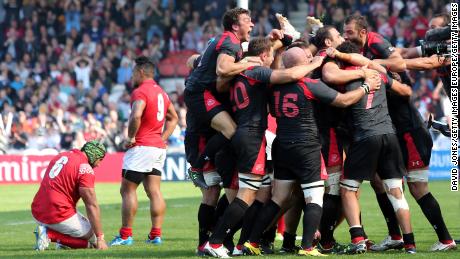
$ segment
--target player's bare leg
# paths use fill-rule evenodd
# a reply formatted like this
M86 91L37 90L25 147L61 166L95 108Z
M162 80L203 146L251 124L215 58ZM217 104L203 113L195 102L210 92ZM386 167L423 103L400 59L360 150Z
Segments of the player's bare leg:
M120 193L122 197L122 228L126 228L131 230L133 225L134 219L137 211L138 203L136 189L137 191L138 184L132 182L123 178L121 184Z
M377 244L371 246L370 249L374 251L383 251L391 249L403 249L403 241L402 236L396 215L393 207L386 193L384 188L383 183L377 173L371 181L371 186L374 190L378 204L384 216L387 225L388 231L388 236L381 242Z
M403 239L405 248L407 253L415 253L415 242L411 224L410 220L410 216L409 207L404 195L402 187L402 179L384 179L383 182L387 195L393 207L401 229L403 233Z
M438 237L438 241L431 247L431 251L442 251L454 249L456 248L456 243L451 236L445 224L439 204L436 199L429 190L428 183L428 167L417 169L418 170L408 171L407 184L412 195L416 200L425 216L433 227Z
M150 210L152 226L151 230L148 236L147 242L155 244L161 244L161 229L165 214L166 206L163 196L160 189L161 176L155 175L146 175L143 182L144 189L150 201Z

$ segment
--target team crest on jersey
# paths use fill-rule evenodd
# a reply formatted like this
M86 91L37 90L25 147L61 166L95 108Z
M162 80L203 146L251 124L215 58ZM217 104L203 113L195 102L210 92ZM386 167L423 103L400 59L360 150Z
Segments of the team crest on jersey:
M79 174L94 174L94 172L92 168L89 164L81 164L79 168Z
M207 103L207 106L213 106L215 103L216 102L212 99L208 99L206 103Z

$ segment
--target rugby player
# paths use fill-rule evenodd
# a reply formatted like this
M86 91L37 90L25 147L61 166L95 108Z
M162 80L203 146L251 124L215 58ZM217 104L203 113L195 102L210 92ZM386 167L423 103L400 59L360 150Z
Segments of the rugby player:
M237 130L231 141L232 146L236 153L239 184L237 196L231 203L217 224L215 229L204 249L209 254L215 257L224 258L228 257L226 249L222 244L229 230L236 226L243 217L247 209L254 201L257 192L264 181L270 181L265 176L265 162L266 158L265 147L266 143L265 134L267 127L267 84L279 84L296 81L303 77L321 64L323 58L318 58L312 63L285 69L277 69L273 70L269 68L274 60L272 45L269 38L255 38L249 43L248 54L252 56L259 56L264 65L251 67L236 77L230 89L230 98L237 126ZM217 88L221 90L221 84Z
M36 241L35 250L44 250L48 247L50 242L57 242L57 247L84 248L94 247L97 249L108 249L104 237L100 216L100 209L96 198L96 194L94 189L95 177L93 169L98 166L105 156L106 150L105 146L97 141L93 140L85 143L81 150L75 149L65 152L60 153L51 160L46 170L38 191L35 196L31 205L32 215L38 225L35 231ZM81 197L86 207L87 217L78 212L76 206Z
M128 138L125 145L128 150L125 154L123 160L122 179L120 191L122 198L122 225L117 236L111 241L110 246L123 245L129 245L133 244L132 231L133 222L137 211L137 188L141 182L150 201L150 210L152 227L147 237L146 243L162 244L161 233L161 227L163 222L166 206L160 188L161 176L166 156L166 150L167 140L177 126L178 118L174 106L170 101L168 96L154 80L154 65L152 61L144 56L136 58L133 76L133 84L135 88L131 97L132 110L130 116L128 126Z
M297 82L280 85L276 85L271 88L270 101L270 112L277 120L277 135L272 148L272 156L274 163L275 180L272 199L264 206L250 236L249 241L244 244L247 254L261 255L259 244L261 234L280 211L282 206L289 200L291 192L296 180L300 181L305 201L304 208L302 248L297 254L307 256L312 255L317 256L322 255L313 246L313 240L321 218L324 189L324 181L327 177L320 151L321 146L319 142L318 129L314 117L312 105L314 101L319 101L340 107L346 107L358 101L371 90L379 89L379 81L373 77L365 80L370 84L363 84L362 88L343 94L330 88L320 81L307 78L303 78ZM287 68L308 64L308 59L304 50L295 46L283 53L283 64Z

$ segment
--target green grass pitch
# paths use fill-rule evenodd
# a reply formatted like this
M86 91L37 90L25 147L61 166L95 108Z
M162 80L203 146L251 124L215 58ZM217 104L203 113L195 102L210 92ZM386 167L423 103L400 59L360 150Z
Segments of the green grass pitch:
M149 209L147 199L141 186L138 191L139 207L133 230L134 234L135 244L129 247L115 247L106 251L86 250L54 250L54 243L47 251L39 252L32 250L35 239L33 233L35 226L30 213L30 203L39 185L32 185L0 186L0 258L138 258L186 258L195 257L194 253L197 243L197 210L200 200L200 191L188 183L163 183L162 188L167 204L167 212L163 228L163 235L164 243L160 246L146 245L144 241L150 228ZM393 251L385 253L369 253L352 257L371 258L398 258L407 257L428 258L460 258L460 250L448 252L428 252L429 247L437 240L435 233L412 197L408 195L418 252L416 255L407 255L399 251ZM96 191L101 208L103 228L108 242L116 235L121 223L120 212L121 202L118 184L97 184ZM460 193L450 191L450 183L446 181L430 182L431 191L440 203L446 223L451 233L456 239L460 238ZM362 208L363 223L370 238L378 242L386 236L386 226L369 184L363 184L363 190L360 201ZM349 242L349 236L346 224L342 224L336 232L336 239L342 243ZM269 257L285 258L285 256L274 255ZM281 243L277 242L275 247L279 249ZM79 210L85 212L81 203ZM302 233L300 228L297 233Z

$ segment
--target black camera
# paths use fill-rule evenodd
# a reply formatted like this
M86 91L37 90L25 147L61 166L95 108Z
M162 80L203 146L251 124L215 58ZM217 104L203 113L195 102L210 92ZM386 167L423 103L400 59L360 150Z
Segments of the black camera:
M425 41L421 40L420 42L422 54L423 57L427 57L431 56L435 54L439 56L450 56L451 50L451 44L443 41Z
M422 53L422 56L427 57L431 56L435 54L439 56L443 56L447 57L450 56L451 50L451 44L445 41L450 40L451 36L451 30L450 25L444 27L428 30L425 35L425 41L420 41Z

